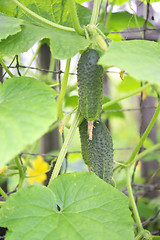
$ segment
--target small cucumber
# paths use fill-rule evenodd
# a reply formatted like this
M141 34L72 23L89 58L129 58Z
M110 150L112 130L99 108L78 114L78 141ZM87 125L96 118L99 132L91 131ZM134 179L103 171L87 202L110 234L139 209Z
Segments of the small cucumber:
M78 77L78 84L79 104L81 113L85 119L93 121L93 120L97 120L102 108L103 96L103 70L102 66L98 65L97 64L99 57L99 55L97 51L93 49L87 49L87 50L83 52L78 63L77 73Z
M87 165L91 166L91 170L97 175L105 181L109 183L110 183L112 177L113 171L113 147L112 138L109 131L103 122L99 121L95 121L94 123L93 132L93 138L91 142L88 138L87 122L85 119L81 124L79 128L81 141L81 145L82 155L84 160Z
M86 165L91 166L90 160L89 158L88 145L89 141L88 136L88 124L86 120L84 119L80 125L79 128L80 137L81 145L81 150L83 159Z

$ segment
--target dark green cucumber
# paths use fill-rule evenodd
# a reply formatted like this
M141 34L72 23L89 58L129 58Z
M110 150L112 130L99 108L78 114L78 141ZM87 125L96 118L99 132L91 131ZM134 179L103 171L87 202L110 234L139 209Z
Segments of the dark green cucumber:
M81 140L81 144L82 154L84 160L86 164L91 166L91 170L97 175L105 181L109 183L110 183L112 177L113 171L113 147L112 138L109 131L103 122L99 121L95 121L94 123L93 134L93 138L91 142L88 138L88 135L87 122L85 119L81 124L79 128Z
M79 61L78 64L77 72L78 78L78 84L79 104L81 113L85 119L90 120L96 120L101 112L103 100L103 70L102 66L98 65L97 64L99 57L99 55L97 51L93 49L87 49L81 56Z
M89 158L88 145L89 141L88 136L88 124L86 120L84 119L81 124L80 123L79 129L81 144L81 151L83 159L86 165L91 166L90 160Z

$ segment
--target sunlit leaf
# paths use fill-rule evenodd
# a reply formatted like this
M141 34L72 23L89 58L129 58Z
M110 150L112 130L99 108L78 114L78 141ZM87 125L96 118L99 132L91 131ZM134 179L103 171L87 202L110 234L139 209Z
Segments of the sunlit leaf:
M61 175L52 182L49 188L42 186L34 186L26 187L11 196L7 202L2 207L0 211L0 226L9 228L8 229L5 240L15 239L18 240L26 240L30 239L39 240L54 240L64 239L73 240L88 240L92 239L99 240L99 239L104 240L108 239L117 240L134 240L133 224L127 198L124 194L98 178L95 174L84 172L76 172L74 173Z
M160 58L160 44L155 42L143 40L132 40L130 41L112 42L109 47L105 54L100 58L99 63L105 67L116 66L122 69L127 71L129 75L139 81L148 81L148 82L160 84L160 64L159 66Z
M10 17L1 13L0 14L0 40L3 39L7 38L9 35L13 35L21 31L21 25L23 21L21 19L17 19L12 17Z
M32 144L38 139L47 131L49 126L57 119L57 106L54 98L56 95L55 91L43 83L33 78L23 77L15 77L5 81L4 83L0 85L0 138L0 167L1 167L23 150L28 144Z
M89 47L90 41L75 32L63 30L57 29L59 28L52 27L45 23L34 18L27 13L19 9L18 12L15 12L16 17L23 19L26 21L21 28L21 32L19 32L15 35L8 38L0 43L0 56L5 56L17 54L24 52L31 48L36 42L44 38L49 39L51 51L54 57L58 59L66 59L72 57L79 51ZM61 0L48 2L47 0L43 1L42 0L26 1L21 0L20 2L22 3L32 11L44 18L51 21L68 27L72 27L72 23L70 15L69 7L67 1L63 1L63 5ZM80 5L77 5L77 11L79 16L80 22L82 26L88 24L90 19L91 14L90 10ZM4 13L10 14L10 10L7 13L7 5L3 5L2 0L0 0L0 5L6 6L6 8L1 10ZM16 31L13 24L12 31ZM9 0L3 0L4 3Z

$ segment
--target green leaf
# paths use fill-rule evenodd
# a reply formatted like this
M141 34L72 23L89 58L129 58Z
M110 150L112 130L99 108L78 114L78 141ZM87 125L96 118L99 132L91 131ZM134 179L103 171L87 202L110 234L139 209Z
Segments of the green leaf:
M70 107L75 108L78 104L78 96L76 95L72 95L74 96L67 96L65 99L65 107Z
M7 38L9 35L13 35L21 31L21 25L23 21L21 19L17 19L12 17L10 17L1 13L0 14L0 40L3 39Z
M104 240L108 239L117 240L133 240L134 236L131 215L129 210L127 197L119 191L98 178L95 174L86 172L76 172L73 173L61 175L52 182L49 189L43 186L32 186L24 188L12 195L2 207L0 211L0 226L9 228L8 229L5 240L12 240L10 239L23 240L33 239L36 240L54 240L64 239L71 240L88 240L92 239L97 240ZM60 207L58 212L57 205Z
M86 2L93 1L91 0L75 0L76 2L82 4L80 3Z
M68 0L64 1L65 0L50 0L52 1L44 0L19 0L20 4L21 3L26 7L35 13L46 19L59 24L70 27L73 27L69 9ZM87 8L79 4L76 4L78 17L80 22L81 26L86 25L89 23L91 16L91 11ZM14 12L14 16L25 20L29 23L36 23L40 24L44 24L41 22L22 10L22 9L18 8L18 10ZM13 5L13 0L0 0L0 7L2 4L2 12L7 14L10 15L10 11L8 11L8 5L12 3ZM14 2L14 7L17 8L17 6ZM7 3L5 7L5 5L6 1ZM13 17L13 12L12 15Z
M1 12L10 16L16 16L17 12L17 7L15 3L11 0L0 0L0 12Z
M121 5L127 2L127 0L115 0L115 3L113 4L117 5ZM112 4L112 0L108 1Z
M56 95L55 91L46 85L33 78L25 77L15 77L5 81L4 83L0 85L0 137L0 167L1 167L23 150L28 144L32 144L38 139L47 131L49 126L56 120L57 108L54 98Z
M160 58L160 44L154 42L143 40L130 40L132 41L128 41L114 42L110 43L110 46L103 56L100 58L99 63L105 67L116 66L122 69L127 71L129 75L139 81L148 81L148 82L160 84L160 64L159 66Z
M82 155L79 151L79 153L77 152L73 153L68 153L68 157L67 158L69 162L76 162L78 160L82 159Z
M25 52L29 49L38 41L44 38L49 38L50 40L50 45L53 56L57 59L66 59L72 57L80 50L84 49L88 47L90 43L91 42L74 32L70 32L54 28L47 25L45 27L33 25L31 24L24 24L21 28L21 32L20 32L13 36L10 36L6 39L1 41L0 44L0 56L6 56L18 54L24 52Z
M119 111L120 110L122 110L122 108L120 104L118 103L116 103L112 105L108 107L107 107L104 109L102 110L107 111L103 113L102 112L102 117L106 119L109 117L119 117L124 118L124 113ZM104 97L104 103L106 103L110 101L111 99L105 96ZM107 112L108 110L110 112Z
M8 36L10 37L0 43L0 56L5 56L18 54L24 52L28 50L38 41L45 38L49 39L51 51L55 59L65 59L73 57L78 51L85 49L90 45L90 41L81 36L74 32L63 30L58 29L36 19L19 9L18 12L15 12L15 16L25 20L20 32L13 36ZM53 22L67 26L72 27L72 24L68 7L67 1L60 1L62 0L48 2L48 0L43 1L41 0L31 0L27 1L21 0L20 2L34 12L38 14L42 17ZM79 16L80 22L82 26L88 24L90 19L91 13L88 9L80 5L77 5L77 11ZM6 13L8 9L1 10ZM4 4L0 0L0 6ZM5 2L9 0L3 0ZM9 10L8 14L10 14ZM14 28L14 26L11 27Z
M118 90L124 92L133 91L139 88L140 88L141 84L140 86L140 82L137 81L133 78L128 75L124 76L124 78L121 82L118 87Z
M137 25L134 15L127 12L115 12L117 13L112 13L108 26L108 29L111 31L121 31L125 29L132 28L138 27L137 26ZM144 20L143 17L140 17L136 16L137 21L139 25L139 26L143 26L145 22L145 18ZM147 22L148 26L154 26L151 23Z

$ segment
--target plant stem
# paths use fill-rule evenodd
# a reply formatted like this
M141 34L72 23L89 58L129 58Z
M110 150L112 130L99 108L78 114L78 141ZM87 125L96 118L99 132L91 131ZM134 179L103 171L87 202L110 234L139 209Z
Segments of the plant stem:
M23 168L21 164L20 160L17 156L15 159L15 161L19 171L19 177L18 190L22 188L23 182L25 177Z
M133 193L131 185L130 177L129 173L129 169L127 166L126 171L126 176L127 186L129 199L133 210L134 215L138 228L139 232L143 232L144 231L143 228L139 215L135 201L133 194Z
M0 59L0 63L7 73L8 73L10 77L14 77L14 76L7 67L4 63L1 57Z
M64 98L67 85L69 73L70 63L71 59L68 59L67 61L65 70L61 85L61 90L58 100L58 116L60 120L61 121L63 117L63 113L62 108L63 100Z
M145 150L136 156L130 165L132 165L140 159L147 155L148 154L159 148L160 148L160 143L157 144Z
M78 107L77 112L74 119L72 124L66 137L60 152L57 160L52 174L48 185L50 185L52 179L56 178L58 175L64 158L67 151L69 145L74 135L76 129L78 125L81 120L81 114L79 109Z
M150 132L157 118L160 111L160 102L159 100L158 106L149 124L144 133L140 139L140 140L133 151L131 155L131 156L128 161L127 161L124 163L130 165L132 164L135 157L137 153L143 144L145 140Z
M75 30L73 28L67 27L61 25L48 20L35 13L26 7L18 1L16 0L11 0L14 2L22 9L30 15L35 18L42 22L55 28L56 28L67 31L75 32Z
M81 35L84 36L85 33L83 28L81 28L77 14L76 6L75 1L76 0L70 0L68 1L70 12L70 14L72 21L73 26L76 32Z
M135 240L140 240L142 238L143 234L143 232L139 232L137 236L136 235Z
M91 25L96 25L98 17L99 10L101 2L101 0L94 0L94 2L92 14L90 22Z
M25 72L23 76L26 76L27 72L28 74L29 68L30 67L32 63L35 59L39 51L41 46L41 42L39 42L38 46L29 64L29 66Z
M116 99L110 101L102 105L102 108L103 110L108 107L120 101L128 98L137 94L145 89L151 85L149 82L148 84L146 84L143 86L139 88L134 91L133 91L130 93L126 94L126 95Z
M113 7L115 3L115 0L113 0L111 3L111 7L108 13L107 12L107 17L105 25L106 25L106 29L108 29L110 21L110 20L112 13Z
M5 193L1 187L0 188L0 193L3 197L3 198L7 200L8 198L7 194Z

